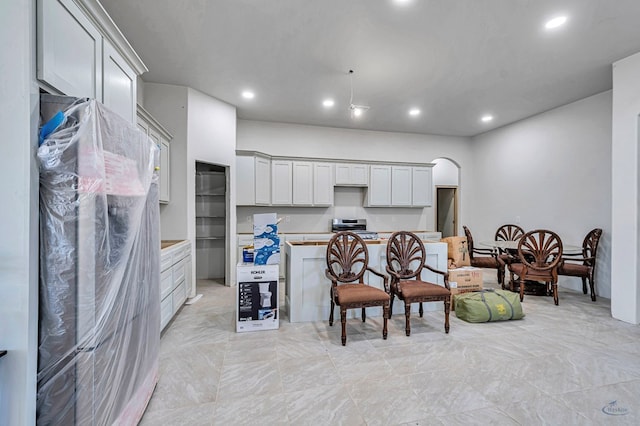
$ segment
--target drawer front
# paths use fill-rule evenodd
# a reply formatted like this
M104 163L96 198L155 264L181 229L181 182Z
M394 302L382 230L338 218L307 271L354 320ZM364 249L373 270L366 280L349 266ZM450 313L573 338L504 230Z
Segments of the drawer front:
M174 312L178 310L186 300L186 290L185 281L182 281L175 289L172 294L173 304L173 310Z
M173 263L173 250L169 250L171 251L162 252L161 254L160 267L161 272L165 271L171 267Z
M160 295L161 301L170 294L173 288L173 284L174 282L172 273L172 269L169 269L161 273L160 290Z
M179 283L183 282L185 278L185 268L187 261L185 258L174 265L172 269L173 271L173 278L174 288Z
M190 244L184 244L176 250L173 260L174 264L188 256L190 253Z
M161 303L161 331L166 326L171 319L173 315L173 301L171 296L167 296Z

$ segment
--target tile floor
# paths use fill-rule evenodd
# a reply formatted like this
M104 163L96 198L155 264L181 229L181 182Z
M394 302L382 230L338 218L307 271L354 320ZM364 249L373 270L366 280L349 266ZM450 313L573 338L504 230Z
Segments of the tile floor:
M561 290L559 307L550 297L524 296L524 320L478 324L464 323L452 311L450 335L444 333L442 311L425 313L425 318L413 317L411 337L404 336L404 315L397 311L390 322L388 340L381 339L381 319L349 320L347 347L340 345L340 322L329 328L328 321L294 324L282 317L279 330L237 334L233 330L235 290L210 281L199 281L198 290L204 297L193 305L185 305L161 337L160 380L140 425L490 425L561 425L640 424L640 328L611 318L609 300L601 298L594 304L587 295ZM486 282L484 286L495 287L495 282Z

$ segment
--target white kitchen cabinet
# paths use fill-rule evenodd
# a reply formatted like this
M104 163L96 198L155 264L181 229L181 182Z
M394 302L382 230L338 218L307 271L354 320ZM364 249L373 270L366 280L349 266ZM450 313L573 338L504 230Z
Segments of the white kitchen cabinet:
M36 5L37 9L37 77L44 89L51 93L79 97L88 97L98 100L131 122L136 121L136 77L148 70L101 5L97 0L38 0Z
M413 166L412 169L412 205L416 207L424 207L432 205L433 190L432 171L432 167Z
M335 185L339 186L343 185L348 186L367 186L369 181L368 176L368 165L356 163L335 163Z
M252 155L238 155L236 158L236 204L242 206L267 205L271 205L271 159L262 156Z
M170 178L171 174L170 169L170 144L168 139L161 138L160 141L161 152L160 153L160 190L159 199L160 203L169 203L170 199Z
M272 196L271 205L292 205L292 161L286 160L271 160L271 167L272 176L271 183L271 194Z
M102 36L100 32L83 13L73 0L38 0L37 5L37 41L38 45L37 70L38 79L53 89L70 96L85 97L102 99Z
M408 207L412 206L412 166L392 166L391 171L392 176L391 179L391 205L395 207Z
M333 172L333 164L322 162L313 162L313 202L314 206L329 206L333 205L334 197Z
M255 205L255 157L242 155L236 157L236 205L245 206Z
M166 326L175 315L186 300L192 285L192 278L191 267L192 263L191 254L191 245L189 241L179 241L163 242L168 246L161 250L161 259L160 294L161 330L165 328Z
M269 205L271 202L271 160L267 158L256 156L255 159L255 185L254 183L255 192L254 197L255 205Z
M292 181L293 201L293 205L304 206L331 206L333 203L333 194L334 190L333 183L333 169L331 163L306 161L293 161L293 177Z
M159 198L160 203L169 203L170 199L170 142L172 135L152 116L142 107L138 104L137 109L137 126L146 134L160 147L159 178L160 191Z
M109 108L131 122L135 122L136 116L136 74L132 68L107 40L103 41L103 75L102 79L103 83L103 103Z
M315 183L314 178L314 163L307 161L293 161L292 165L293 169L292 190L292 195L293 205L303 205L310 206L314 204L314 187Z
M371 165L370 170L369 187L368 185L366 205L372 207L387 207L391 205L391 166L385 165Z

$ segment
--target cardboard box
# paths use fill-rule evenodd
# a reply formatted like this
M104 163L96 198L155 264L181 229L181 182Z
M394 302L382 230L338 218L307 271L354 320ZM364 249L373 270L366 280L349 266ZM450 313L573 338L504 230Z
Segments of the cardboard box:
M483 288L483 272L481 268L467 267L452 269L448 269L450 289L452 295L451 310L455 310L455 295L468 292L482 290Z

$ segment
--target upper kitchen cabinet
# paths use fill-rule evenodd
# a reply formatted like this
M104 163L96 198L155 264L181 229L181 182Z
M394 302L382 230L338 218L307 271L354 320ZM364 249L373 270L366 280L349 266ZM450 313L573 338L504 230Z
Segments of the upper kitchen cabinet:
M352 163L335 163L335 186L367 186L369 181L368 170L368 164Z
M97 0L37 0L37 76L43 88L52 93L80 97L95 98L131 122L136 122L136 76L148 70L101 5Z
M333 203L333 195L334 191L333 184L333 169L331 163L307 161L293 161L293 175L292 180L293 206L331 206Z
M102 68L101 64L102 56L102 35L76 4L71 0L39 0L37 4L38 38L37 73L38 79L60 93L72 96L102 99Z
M123 117L135 122L136 112L136 74L123 58L107 40L104 40L103 49L103 103L109 108Z
M159 184L160 188L159 201L164 204L169 203L170 199L170 143L172 136L161 124L142 107L138 104L137 109L137 126L154 141L160 147L160 155L159 170L160 180Z
M313 202L314 206L329 206L333 205L334 199L334 187L333 164L322 162L313 162Z
M272 205L292 205L292 161L286 160L273 160L272 158L271 165L272 178L271 183Z
M267 157L256 154L238 155L236 158L236 179L237 183L236 194L236 204L242 206L267 205L271 205L271 159Z
M415 207L425 207L432 206L433 190L432 166L414 166L412 169L412 205Z
M392 165L377 164L370 166L370 172L369 185L367 190L366 205L370 207L426 207L432 205L432 165L413 166L409 165Z
M313 175L314 170L313 163L308 161L293 161L292 196L293 205L304 205L309 206L313 205L314 186Z
M367 190L366 205L372 207L387 207L391 205L392 194L391 179L391 166L387 165L371 165L368 189Z
M394 206L412 207L412 166L392 166L391 171L391 204Z

